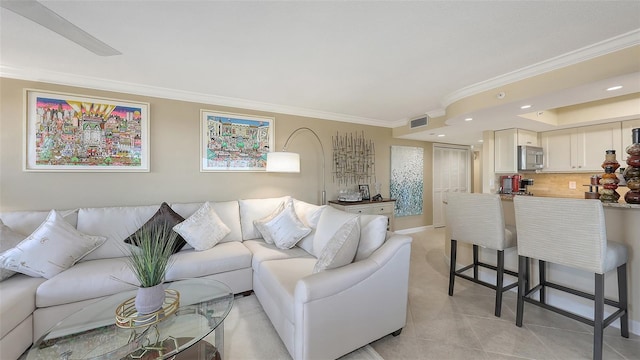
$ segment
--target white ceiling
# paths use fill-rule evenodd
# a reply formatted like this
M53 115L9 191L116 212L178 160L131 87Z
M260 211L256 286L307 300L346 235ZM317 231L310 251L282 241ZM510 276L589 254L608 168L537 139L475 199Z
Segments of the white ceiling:
M382 1L299 1L295 2L181 1L40 1L47 7L122 53L116 56L98 56L53 32L5 9L0 9L0 75L4 76L201 102L397 128L421 114L442 115L453 100L497 79L518 80L518 74L529 76L535 73L536 66L589 49L604 48L612 50L640 44L640 1ZM482 130L499 128L515 114L493 108L490 121L479 122L462 130L453 126L461 119L450 119L445 142L474 144ZM587 94L596 84L546 96L557 107L593 100ZM615 80L628 82L622 93L640 92L640 76L636 73ZM434 142L433 136L425 132L413 137ZM598 89L609 81L602 79Z

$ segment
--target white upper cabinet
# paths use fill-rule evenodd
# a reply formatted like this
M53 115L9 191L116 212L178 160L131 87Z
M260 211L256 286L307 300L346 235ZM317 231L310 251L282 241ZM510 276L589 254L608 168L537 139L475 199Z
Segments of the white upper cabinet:
M622 150L621 122L612 123L576 128L545 132L541 133L541 140L545 155L545 162L543 171L554 172L579 172L583 171L602 172L601 165L605 158L606 150L616 150L616 154L620 154Z
M538 146L538 136L536 132L519 129L507 129L494 132L494 161L495 173L518 173L517 152L517 146L521 145Z
M622 147L621 149L622 153L617 156L618 161L621 163L621 167L627 167L626 163L627 155L625 151L628 146L632 144L632 129L640 128L640 119L635 120L622 121Z

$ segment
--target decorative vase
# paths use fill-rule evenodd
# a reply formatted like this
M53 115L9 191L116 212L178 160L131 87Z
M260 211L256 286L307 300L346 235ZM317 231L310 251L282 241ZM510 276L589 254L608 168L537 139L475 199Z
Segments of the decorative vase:
M606 203L612 203L617 202L620 196L616 191L619 181L617 177L614 172L616 170L611 166L609 165L605 167L605 172L602 176L601 180L599 181L603 188L599 190L600 196L599 198L601 202Z
M628 166L623 173L623 177L625 178L627 186L629 190L625 196L625 201L630 204L640 204L640 128L636 128L632 130L632 144L628 146L625 150L629 156L626 161Z
M616 154L615 150L606 150L605 160L601 165L604 170L607 166L611 166L612 167L614 171L619 168L620 165L616 158Z
M159 284L151 287L139 287L136 295L135 302L135 307L138 312L138 314L143 315L150 314L162 308L163 303L165 299L165 293L164 289L163 284Z

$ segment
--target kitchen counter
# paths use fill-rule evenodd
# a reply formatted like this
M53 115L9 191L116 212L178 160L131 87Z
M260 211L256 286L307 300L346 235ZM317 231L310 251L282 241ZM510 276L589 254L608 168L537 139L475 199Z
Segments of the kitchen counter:
M640 336L640 205L621 203L603 203L604 210L607 239L626 244L629 249L629 257L627 266L630 331ZM550 263L547 270L547 276L551 281L594 294L594 278L592 274ZM548 302L552 304L587 317L593 317L593 302L555 291L548 293ZM506 224L515 225L515 215L512 195L501 195L505 221ZM617 280L616 271L605 274L605 294L608 298L617 299ZM471 245L459 243L458 250L458 266L472 262L472 254ZM512 270L517 271L517 250L513 248L505 251L505 267ZM496 264L495 250L480 249L480 261ZM495 272L483 270L480 275L482 279L495 283ZM450 240L448 229L445 238L445 252L446 262L449 263ZM532 282L537 283L537 261L532 263ZM505 284L517 280L510 276L505 276ZM568 227L580 227L582 224L567 224ZM619 327L619 321L615 321L612 326ZM605 311L610 311L610 307L605 307ZM526 322L526 308L525 310L525 324Z

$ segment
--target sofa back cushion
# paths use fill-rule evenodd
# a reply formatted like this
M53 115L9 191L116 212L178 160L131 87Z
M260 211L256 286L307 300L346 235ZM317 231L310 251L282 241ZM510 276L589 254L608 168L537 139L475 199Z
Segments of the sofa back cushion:
M360 215L339 210L332 207L328 207L321 212L313 243L313 250L311 254L318 258L321 254L323 250L331 240L338 230L346 223L351 220L360 216Z
M46 219L50 212L50 210L45 211L24 211L6 212L0 213L0 218L4 224L12 229L12 230L21 234L28 235L34 232ZM73 209L71 210L58 210L58 214L62 215L65 221L77 228L78 209Z
M84 233L89 234L103 236L107 237L107 241L100 247L83 258L82 261L98 259L122 257L128 253L124 250L130 245L125 244L124 240L137 230L151 218L158 210L161 205L151 205L149 206L115 207L89 208L80 208L78 214L78 230Z
M240 218L242 233L242 240L258 239L263 237L254 224L254 221L262 219L266 217L276 210L279 206L289 200L291 196L283 196L285 197L258 199L249 199L239 200Z
M295 211L299 219L308 227L312 229L310 233L299 241L296 245L300 247L310 254L313 254L313 240L315 237L316 230L320 216L327 205L314 205L300 200L294 199L294 205Z
M382 215L371 215L365 214L360 216L360 240L354 261L358 261L367 258L385 242L387 230L388 218Z
M214 209L216 213L225 225L232 231L221 239L220 243L232 241L242 241L242 232L240 222L240 214L238 201L229 201L225 202L210 202L210 206ZM175 211L186 219L192 215L205 203L200 202L198 203L174 203L170 205ZM188 244L183 249L191 248Z

